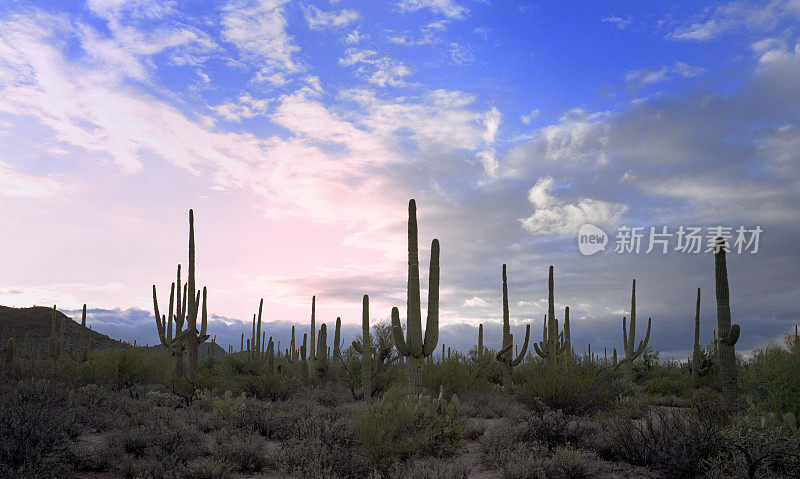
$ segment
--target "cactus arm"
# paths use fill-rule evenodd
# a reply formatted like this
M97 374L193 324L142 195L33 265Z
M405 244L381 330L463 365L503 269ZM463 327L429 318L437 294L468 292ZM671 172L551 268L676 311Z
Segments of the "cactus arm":
M353 341L352 344L353 349L358 353L361 354L363 354L363 350L361 346L361 343L357 341Z
M634 358L639 357L644 351L649 341L651 328L651 317L648 320L648 325L646 333L644 340L640 341L639 345L637 349L634 353Z
M425 336L423 346L423 355L428 356L432 354L435 349L438 342L439 329L438 325L439 315L439 283L440 269L439 264L440 248L438 239L433 239L431 246L431 254L429 272L428 305Z
M255 335L256 342L255 349L257 352L261 352L262 346L261 322L263 306L263 299L261 297L258 312L258 316L256 330L256 337Z
M500 362L506 362L506 354L512 349L513 345L514 344L507 344L507 345L499 350L496 355L496 360Z
M398 352L402 356L410 356L412 351L409 351L403 336L402 328L399 317L399 311L397 307L393 307L391 312L392 334L394 344Z
M166 343L165 329L165 325L162 321L162 317L159 311L158 303L157 298L156 286L154 284L152 287L152 292L154 308L154 314L157 327L157 331L161 342L164 344Z
M738 340L740 333L740 325L735 323L730 326L729 333L726 338L720 340L725 344L731 346L735 345Z
M543 342L539 342L541 343L534 343L533 345L534 349L538 356L544 359L547 359L548 355L548 354L545 347Z
M201 327L200 336L207 336L207 289L204 285L202 292L202 310L201 323Z
M526 332L524 341L520 352L516 359L511 362L511 366L516 366L520 364L520 363L524 358L527 351L529 341L530 331L530 325L526 325Z
M628 347L627 326L626 318L627 317L623 317L622 329L623 333L623 347L627 355Z

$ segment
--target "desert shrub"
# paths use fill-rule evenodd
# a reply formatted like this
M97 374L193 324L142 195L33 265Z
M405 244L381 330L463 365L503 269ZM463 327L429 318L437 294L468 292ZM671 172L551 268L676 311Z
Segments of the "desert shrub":
M218 380L216 386L221 390L230 391L235 397L241 394L261 400L275 401L288 399L299 387L299 383L295 379L282 377L283 376L267 373L265 374L244 374L232 376L224 380Z
M465 440L474 440L482 436L487 430L487 426L481 421L471 418L466 420L463 436Z
M561 446L555 449L551 457L544 461L542 467L545 469L547 478L560 479L582 479L594 477L599 468L600 462L596 454L592 452L581 449L575 449Z
M565 415L561 410L555 411L547 409L529 414L521 423L521 433L520 440L528 442L538 441L544 444L550 449L567 444L579 444L585 436L595 433L596 426L593 421L576 416Z
M657 396L676 396L681 397L689 394L688 379L679 375L671 374L664 374L648 379L644 384L644 390L646 394Z
M392 469L389 476L392 479L465 479L469 476L471 469L469 465L464 461L457 458L455 460L449 461L437 458L423 458L425 459L414 460L399 465Z
M693 475L699 472L700 461L713 455L719 450L719 439L730 413L729 406L718 396L708 391L696 399L692 408L667 408L653 407L646 409L641 418L635 419L628 411L619 410L601 422L601 432L595 447L601 454L614 459L623 460L631 464L651 467L679 476Z
M800 477L800 436L792 418L779 418L774 415L750 415L736 420L721 434L721 449L719 454L704 461L707 476L712 479L721 478L777 478Z
M508 462L508 458L511 451L521 440L522 432L522 428L508 422L504 422L493 427L488 428L479 441L480 462L487 468L497 470L502 469Z
M455 394L463 398L467 393L487 388L491 385L487 380L479 376L478 370L467 362L462 360L460 354L456 353L451 358L429 365L423 369L423 386L427 391L436 392L443 388L445 397L449 397Z
M452 455L461 444L465 421L460 414L460 403L455 395L449 401L441 395L437 398L426 396L415 397L406 395L399 387L386 393L383 398L367 406L354 416L355 429L360 449L374 469L385 471L394 463L416 456L430 455L441 457Z
M373 325L370 333L372 357L372 367L371 384L373 396L379 396L389 389L391 385L397 381L399 373L397 352L393 345L391 324L387 322L381 322ZM348 346L341 353L341 377L350 390L353 398L360 398L364 395L359 391L362 386L361 363L361 355L354 350L352 346ZM361 333L354 336L354 341L361 343L362 339Z
M36 477L38 473L45 477L54 471L61 470L69 441L80 433L82 426L77 420L78 413L73 400L61 386L49 381L41 380L36 382L28 381L3 385L0 391L0 458L0 464L4 465L3 477Z
M214 456L220 461L226 461L231 464L234 470L242 472L260 471L266 465L266 460L264 453L266 446L266 440L256 433L246 433L238 431L232 433L226 430L222 430L217 436L217 445L214 451Z
M765 414L771 412L781 414L792 412L796 417L800 417L800 377L797 373L800 368L800 350L788 350L773 345L755 351L752 358L744 363L740 370L740 383L744 394L750 398L756 412Z
M104 385L119 390L128 391L132 396L137 396L139 387L147 383L154 383L162 381L166 372L170 370L170 358L165 355L148 353L134 348L127 349L90 351L86 361L79 366L79 380L85 384L91 384Z
M313 478L362 477L369 471L365 460L358 454L359 445L349 418L330 410L326 411L315 411L305 416L298 418L281 446L276 464L282 471L300 476Z
M506 394L497 389L483 389L475 392L471 392L465 396L462 407L462 415L469 417L477 417L489 419L498 418L511 418L521 416L525 414L525 408Z
M211 457L200 457L182 466L180 473L181 479L225 479L231 477L231 467L230 463L224 460Z
M500 464L498 468L501 472L504 479L548 479L547 471L545 467L547 464L545 460L547 452L545 448L535 443L511 443L506 454L504 462Z
M235 397L228 391L221 397L210 399L210 406L220 422L232 428L253 431L265 437L272 437L278 433L278 407L276 403L258 400L240 395Z
M606 377L596 376L592 368L582 368L578 363L570 361L556 368L549 367L545 365L534 369L532 376L526 381L516 387L516 398L530 408L537 408L539 399L552 409L561 410L568 414L581 415L589 415L608 408L612 405L620 390L617 381Z

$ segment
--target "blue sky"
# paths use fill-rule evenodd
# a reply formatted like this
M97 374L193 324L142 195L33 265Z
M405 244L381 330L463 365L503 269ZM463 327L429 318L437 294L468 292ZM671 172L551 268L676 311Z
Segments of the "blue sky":
M316 294L322 316L357 324L362 293L372 295L375 320L386 319L390 308L405 301L405 203L413 196L419 204L421 245L438 236L442 243L442 323L453 345L469 346L475 324L499 319L499 265L508 262L516 325L541 324L548 264L555 264L558 307L571 306L574 333L581 341L617 346L632 277L639 281L640 312L654 317L652 345L675 357L688 350L695 287L704 289L704 339L714 326L712 258L708 255L619 255L609 251L587 258L578 253L575 234L582 223L599 225L613 237L619 226L762 226L760 252L731 256L733 309L742 326L742 351L773 341L797 322L797 255L800 130L800 2L515 2L451 0L154 2L149 0L91 0L87 2L0 2L0 227L0 303L21 305L58 303L70 311L86 301L96 312L97 329L146 343L156 339L149 312L151 283L166 291L177 263L185 263L186 209L196 209L200 283L207 284L222 343L230 341L264 296L268 321L305 322L311 294Z

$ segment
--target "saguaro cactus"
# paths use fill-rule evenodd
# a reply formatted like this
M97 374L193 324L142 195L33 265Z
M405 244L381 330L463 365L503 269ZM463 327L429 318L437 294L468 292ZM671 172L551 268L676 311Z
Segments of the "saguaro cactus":
M341 318L337 317L335 325L333 352L330 358L331 363L330 368L331 372L331 376L334 381L337 381L339 377L339 364L341 360L340 348L341 336Z
M303 379L308 379L308 370L307 351L306 353L307 345L307 334L304 332L302 345L300 349L300 360L301 358L300 367L300 374Z
M526 333L521 352L514 359L513 354L513 335L510 330L507 280L506 265L502 264L502 291L503 297L502 301L503 311L503 335L502 346L496 356L496 360L503 364L504 372L504 388L508 389L511 385L512 375L512 367L519 365L522 361L526 353L529 341L530 325L526 325Z
M326 382L329 374L329 366L327 340L327 328L325 323L323 323L320 328L318 337L317 338L317 351L315 359L316 369L319 385L322 389L326 386Z
M87 360L88 354L86 342L86 304L83 304L81 326L79 336L79 357L81 362L85 362Z
M740 335L740 324L731 324L731 315L729 297L729 288L727 275L726 256L727 244L723 238L717 237L715 243L715 274L717 313L717 320L719 333L718 346L720 380L722 389L726 397L735 400L738 396L738 384L735 345Z
M371 396L371 380L372 368L370 328L369 315L369 297L365 294L362 299L362 342L353 341L352 346L361 356L362 382L362 387L364 399L367 402Z
M483 334L483 324L481 323L479 324L478 333L477 356L479 360L483 358L485 350L484 351Z
M312 296L311 328L310 329L310 345L308 354L309 368L309 375L313 378L316 373L315 359L316 353L316 347L315 336L316 332L315 317L315 296Z
M418 240L417 232L416 209L415 201L410 199L408 209L408 254L407 311L407 338L404 338L399 316L399 311L395 306L391 313L393 341L398 352L402 356L409 357L408 365L410 369L407 376L410 393L417 396L421 393L422 373L424 358L430 356L435 349L438 341L439 285L439 239L433 239L431 246L431 254L429 274L428 305L425 335L423 340L421 325L421 299L419 279Z
M700 309L701 291L699 287L697 290L696 309L694 335L694 339L691 369L690 384L691 388L696 388L698 372L700 361L701 351L699 339L700 333Z
M643 353L649 341L651 329L651 318L648 319L648 324L645 339L639 343L638 347L634 349L635 343L636 312L635 289L635 278L632 284L631 306L630 321L630 332L628 332L626 324L626 317L623 318L623 343L625 354L625 358L619 363L623 366L624 377L626 381L632 381L633 377L633 361Z
M207 331L207 291L205 286L202 291L202 304L201 302L200 291L195 289L195 247L193 210L189 209L189 263L187 283L184 287L183 303L181 302L180 265L178 266L177 281L174 289L177 293L177 306L178 312L175 316L175 335L167 341L168 333L171 333L172 304L170 304L170 318L165 321L165 317L159 315L157 303L156 288L153 284L153 293L156 321L160 339L167 350L172 349L176 359L176 376L180 376L182 372L182 350L187 349L190 369L190 377L193 381L196 375L198 358L198 347L209 338ZM201 317L201 326L199 332L197 328L197 318L199 313ZM182 330L184 319L186 323L186 329Z
M63 338L63 321L62 324L61 333L59 337L56 332L56 319L57 307L55 304L52 309L51 322L51 335L49 343L50 354L52 359L59 359L63 351L63 347L64 343Z
M549 266L548 291L548 315L546 319L546 323L543 329L543 339L539 344L534 343L534 349L539 356L546 360L549 365L554 366L558 363L558 358L564 355L565 352L569 350L569 346L564 336L564 332L559 333L558 328L558 322L555 316L554 307L554 273L553 266Z

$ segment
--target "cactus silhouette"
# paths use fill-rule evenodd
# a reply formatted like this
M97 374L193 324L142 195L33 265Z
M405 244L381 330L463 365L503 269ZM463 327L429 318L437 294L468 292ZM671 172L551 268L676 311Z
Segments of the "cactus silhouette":
M731 323L731 315L729 297L729 288L727 275L726 254L727 245L723 238L719 237L715 241L715 284L717 308L717 319L719 334L718 344L719 370L722 390L726 397L734 400L738 397L737 371L735 345L740 335L740 325Z
M626 317L623 318L623 344L625 353L625 357L619 364L623 367L624 377L626 381L632 381L633 377L633 361L643 353L649 341L651 329L651 318L648 319L648 325L645 337L639 344L637 348L634 348L635 344L636 310L635 290L636 282L634 278L632 285L631 307L630 318L630 331L628 332L626 324Z
M422 379L422 369L425 358L431 355L437 346L439 329L438 324L439 302L439 242L437 238L432 241L429 275L428 305L425 335L423 340L421 325L421 296L420 291L417 226L415 201L410 199L408 209L408 271L407 294L407 338L404 339L398 309L393 307L391 314L393 341L398 352L402 356L407 357L409 370L407 375L408 387L410 393L417 396L421 393Z
M323 323L320 328L318 337L317 338L317 352L315 360L316 370L318 382L320 387L325 388L329 373L329 366L327 342L327 328L325 323Z
M156 286L153 285L154 310L159 337L166 351L171 351L175 358L175 372L177 378L183 374L183 350L187 350L190 373L190 377L193 381L197 373L198 351L198 346L208 339L207 328L207 290L203 286L201 303L201 292L195 289L195 250L193 210L189 209L189 259L188 278L183 290L183 302L181 299L180 264L177 271L177 284L173 283L171 288L169 318L159 315ZM173 291L177 292L175 322L175 330L173 335L172 324ZM197 319L199 313L201 317L201 328L197 330ZM185 321L187 329L182 329Z
M694 334L694 338L691 368L690 384L691 388L696 388L697 382L698 371L700 364L701 349L699 340L700 332L700 311L701 291L699 287L697 290L696 309Z
M514 359L513 354L513 335L510 330L506 265L502 264L502 291L503 297L502 301L503 311L503 333L502 346L496 355L496 360L502 363L504 372L503 387L508 390L511 386L512 376L512 367L519 365L522 361L526 353L529 341L530 325L526 325L526 333L521 352Z
M363 396L365 401L370 399L372 390L371 385L372 366L370 329L369 316L369 297L365 294L362 299L362 342L353 341L352 345L353 349L361 355L362 381Z
M558 328L558 322L555 316L554 295L554 272L552 264L549 268L548 287L548 313L545 324L543 328L543 339L538 344L534 343L534 349L539 356L547 361L550 366L555 366L559 361L559 357L562 357L569 349L569 345L565 338L564 332L559 333Z

